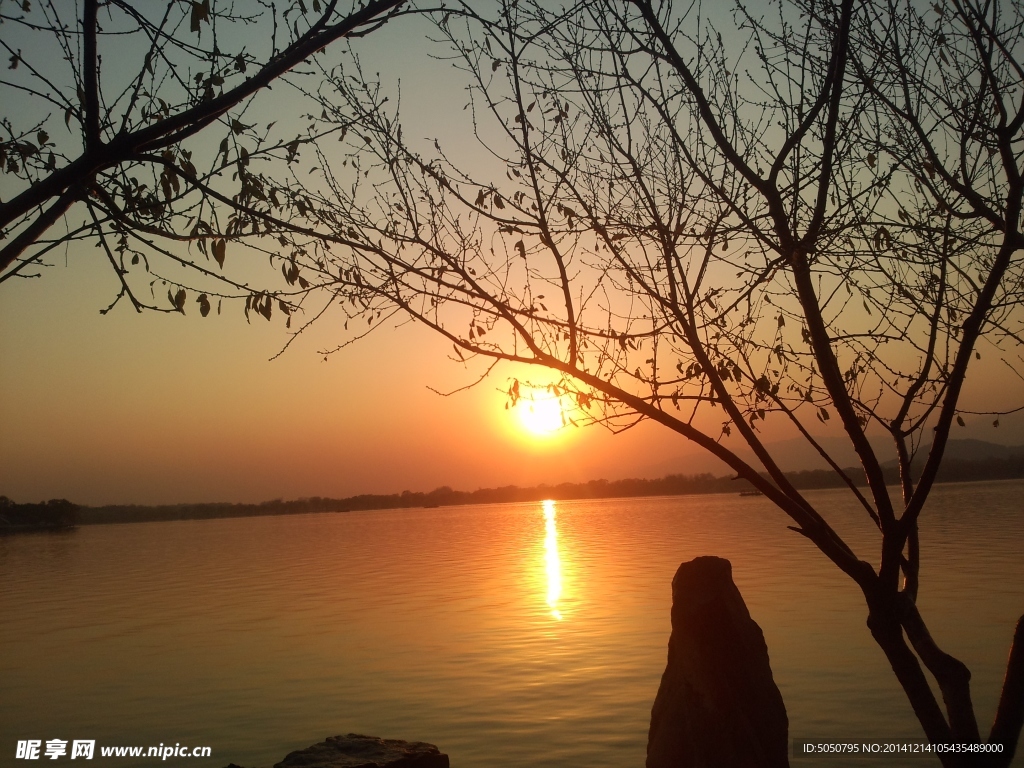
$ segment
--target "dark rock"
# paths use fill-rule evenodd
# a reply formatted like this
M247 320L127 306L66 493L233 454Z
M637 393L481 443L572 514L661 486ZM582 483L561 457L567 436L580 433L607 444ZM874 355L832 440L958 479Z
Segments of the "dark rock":
M783 699L774 681L762 630L751 617L731 576L731 562L717 557L699 557L680 566L672 582L673 601L667 666L653 706L647 752L647 768L775 768L788 766L788 721Z
M383 739L355 734L329 737L324 741L302 750L290 753L280 762L273 768L449 768L449 758L432 744L389 739Z

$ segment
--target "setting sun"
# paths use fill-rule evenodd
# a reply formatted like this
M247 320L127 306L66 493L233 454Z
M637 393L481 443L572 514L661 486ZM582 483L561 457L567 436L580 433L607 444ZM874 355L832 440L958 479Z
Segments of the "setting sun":
M516 406L521 424L532 434L538 436L549 436L566 425L561 398L546 392L538 394L535 398L522 398Z

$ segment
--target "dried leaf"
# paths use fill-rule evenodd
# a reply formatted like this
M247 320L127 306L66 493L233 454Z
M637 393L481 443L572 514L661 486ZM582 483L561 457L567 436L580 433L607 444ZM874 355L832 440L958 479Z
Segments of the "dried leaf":
M218 239L213 241L212 249L214 257L220 267L223 268L226 254L226 241L223 239Z
M168 291L168 298L173 307L184 315L184 306L186 298L186 292L183 288L178 290L176 294L171 293L170 288Z
M881 251L888 250L892 245L892 239L886 228L882 227L879 227L874 236L874 243L876 250Z
M191 9L190 26L190 30L197 33L200 32L200 24L204 21L209 22L210 5L208 0L203 0L200 2L197 0L193 0Z

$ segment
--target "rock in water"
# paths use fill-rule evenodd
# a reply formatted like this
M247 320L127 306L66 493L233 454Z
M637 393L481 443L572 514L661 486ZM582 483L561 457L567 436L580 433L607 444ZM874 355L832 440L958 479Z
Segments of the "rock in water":
M788 721L783 699L774 681L763 633L748 611L732 579L730 561L715 557L699 557L680 566L672 582L673 605L667 665L653 706L647 752L646 768L779 768L788 765Z
M274 768L449 768L449 757L440 752L436 746L427 743L378 738L354 734L330 737L324 741L302 750L289 753L282 761L276 764Z

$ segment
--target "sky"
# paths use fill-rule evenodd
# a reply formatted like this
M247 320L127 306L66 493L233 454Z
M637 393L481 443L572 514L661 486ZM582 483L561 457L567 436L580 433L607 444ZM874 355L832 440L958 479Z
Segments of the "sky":
M498 369L483 383L447 397L438 395L476 382L478 372L448 359L450 346L423 329L393 323L325 361L317 350L335 346L343 337L328 324L318 326L274 360L289 338L280 321L246 323L239 305L204 319L197 314L136 313L123 302L107 315L99 314L117 294L117 280L97 249L74 247L55 259L42 278L0 283L0 493L20 502L62 497L84 504L226 501L255 502L271 499L427 490L446 485L461 489L665 474L683 469L676 460L693 452L649 424L616 438L602 429L567 429L546 437L533 437L505 407L509 377L521 372ZM423 134L456 140L449 118L465 101L456 79L444 80L445 65L426 70L425 28L402 19L354 44L369 72L382 65L402 87L404 109L416 114ZM294 95L281 87L262 94L256 105L267 117L302 107ZM718 465L697 454L694 471Z
M147 313L139 315L122 305L101 316L114 290L113 276L92 260L71 258L39 279L3 286L0 346L0 493L21 502L60 497L88 504L238 501L427 490L446 484L459 489L663 474L707 469L707 460L681 461L689 453L681 441L649 424L615 437L602 428L568 428L549 438L531 437L516 414L505 409L509 372L498 370L478 386L444 397L427 388L448 391L473 383L477 374L447 357L450 346L415 326L387 327L324 361L316 351L332 342L332 328L324 326L271 361L288 338L280 323L246 322L240 311L208 316Z
M98 250L73 247L38 279L0 283L0 493L21 502L63 497L84 504L226 501L257 502L270 499L426 490L445 485L460 489L715 471L724 474L722 467L661 427L647 423L616 436L599 427L567 428L540 438L524 429L518 413L506 409L508 380L525 372L505 366L474 387L442 397L475 381L479 371L449 359L450 345L423 328L392 323L326 360L317 351L340 340L330 322L319 325L273 360L289 338L280 322L247 322L237 308L203 319L194 310L187 315L148 313L139 315L122 303L106 316L99 313L117 295L116 279ZM370 66L384 62L403 78L403 109L416 115L423 134L457 139L450 124L464 101L455 79L426 73L422 27L396 23L357 43ZM1024 419L1011 416L998 432L976 422L956 435L1013 444L1024 442ZM262 109L280 109L281 95L269 94ZM840 437L835 419L824 436Z

